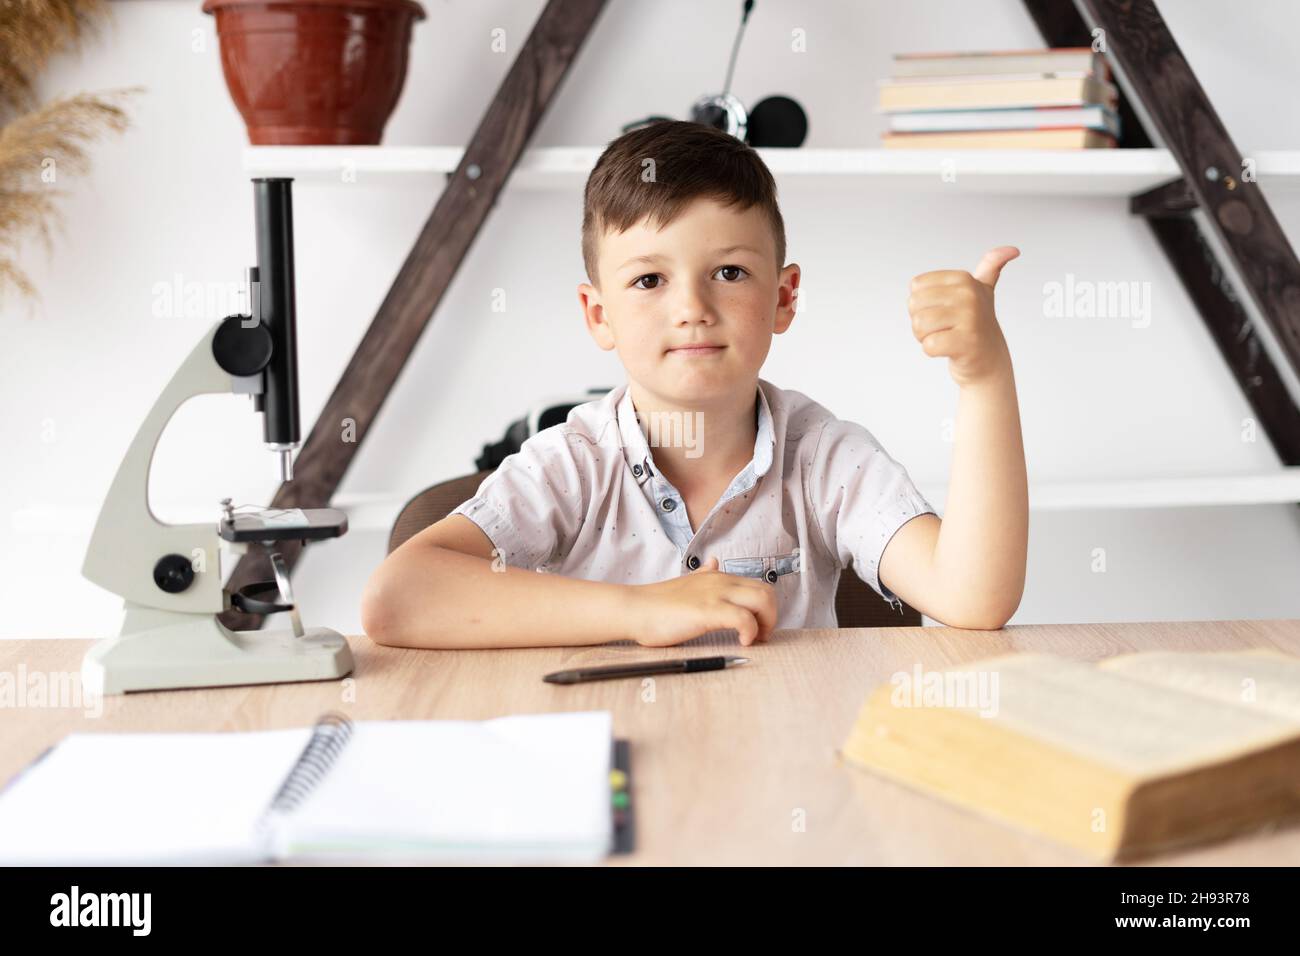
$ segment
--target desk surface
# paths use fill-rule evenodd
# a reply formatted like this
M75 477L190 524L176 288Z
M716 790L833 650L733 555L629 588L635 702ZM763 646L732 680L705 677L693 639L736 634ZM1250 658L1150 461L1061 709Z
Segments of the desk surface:
M940 668L1011 652L1041 651L1088 660L1141 649L1226 650L1265 646L1300 655L1300 620L1220 622L1013 626L991 633L937 627L777 631L770 642L741 651L754 662L730 671L657 678L651 696L639 680L611 681L562 687L540 681L550 670L636 659L737 652L734 642L700 639L675 648L651 649L624 642L595 647L473 651L421 651L378 647L364 637L350 639L357 664L351 681L143 693L105 699L98 719L72 707L0 709L0 782L6 782L46 747L70 732L244 730L308 726L325 709L339 709L356 719L483 719L512 713L600 709L612 711L615 735L631 739L638 852L613 861L643 864L997 864L1080 865L1089 860L1064 847L991 821L839 763L836 756L868 691L899 671ZM1160 857L1156 862L1189 865L1300 865L1300 827ZM17 677L37 671L78 673L88 640L0 641L0 669Z

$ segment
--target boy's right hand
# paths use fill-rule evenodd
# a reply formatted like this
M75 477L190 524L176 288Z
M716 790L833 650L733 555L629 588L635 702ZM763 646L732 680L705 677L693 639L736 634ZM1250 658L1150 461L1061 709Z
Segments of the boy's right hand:
M742 646L767 639L777 623L777 603L775 590L765 582L719 571L717 558L713 557L688 574L653 584L630 586L633 597L634 639L643 646L671 646L695 638L706 632L723 629L736 629Z

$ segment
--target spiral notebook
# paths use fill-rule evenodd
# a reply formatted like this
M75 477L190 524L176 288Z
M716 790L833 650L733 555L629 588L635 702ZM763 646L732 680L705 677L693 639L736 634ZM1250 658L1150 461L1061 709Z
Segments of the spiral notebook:
M608 711L512 715L483 721L352 721L342 714L325 714L312 728L226 733L78 733L67 736L0 792L0 864L238 864L286 860L595 861L618 847L611 804L612 722Z

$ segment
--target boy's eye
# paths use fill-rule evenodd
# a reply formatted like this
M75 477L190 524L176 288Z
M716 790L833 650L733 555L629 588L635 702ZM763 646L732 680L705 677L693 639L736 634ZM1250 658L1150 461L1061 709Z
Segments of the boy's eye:
M716 271L715 275L722 274L727 282L732 283L749 274L746 269L737 265L725 265ZM649 291L658 287L661 278L659 274L647 274L637 277L632 284L633 288ZM647 280L652 280L653 284L648 286L641 284Z

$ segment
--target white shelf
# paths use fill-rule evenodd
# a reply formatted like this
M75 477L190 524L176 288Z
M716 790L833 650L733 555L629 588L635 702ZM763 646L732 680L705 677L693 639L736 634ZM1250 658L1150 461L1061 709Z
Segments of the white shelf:
M1030 511L1122 510L1127 509L1300 503L1300 466L1281 468L1270 473L1228 476L1174 478L1030 482ZM918 488L937 507L946 497L946 486L918 484Z
M764 149L757 150L781 184L841 187L847 185L967 193L1128 196L1179 176L1178 167L1166 149L1014 150ZM464 151L459 147L337 146L256 146L243 149L243 166L247 175L291 177L312 183L350 183L401 182L413 177L443 177L457 169ZM604 147L539 147L525 151L511 177L510 184L527 189L579 190ZM1300 187L1300 151L1263 151L1252 154L1259 182L1270 189ZM1223 172L1239 176L1241 170Z
M1030 482L1030 508L1032 512L1116 510L1177 507L1229 506L1300 503L1300 465L1262 474L1214 477L1080 481L1076 482ZM389 531L399 510L410 499L381 493L353 493L336 496L331 505L348 513L350 529ZM933 505L941 510L946 498L946 484L922 483L917 487Z
M1075 482L1030 482L1030 511L1113 510L1147 508L1295 504L1300 503L1300 465L1261 474L1210 477L1081 481ZM8 530L18 534L50 534L89 535L100 508L90 500L73 505L36 505L13 511ZM389 531L399 510L412 496L382 492L355 492L336 495L330 505L349 514L349 530ZM152 504L172 521L216 521L217 507L177 500L164 507L158 501ZM946 484L918 482L918 489L934 506L941 508L946 497Z

